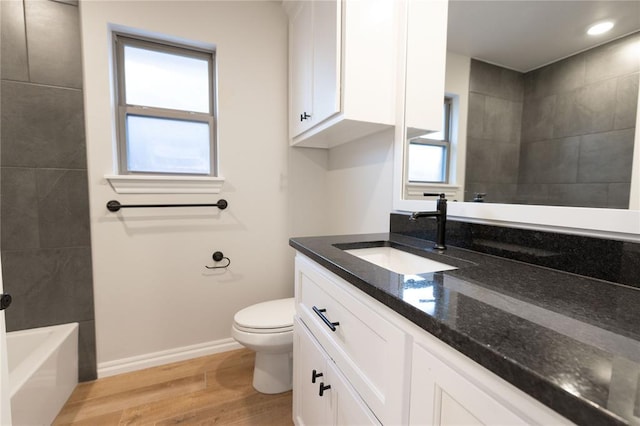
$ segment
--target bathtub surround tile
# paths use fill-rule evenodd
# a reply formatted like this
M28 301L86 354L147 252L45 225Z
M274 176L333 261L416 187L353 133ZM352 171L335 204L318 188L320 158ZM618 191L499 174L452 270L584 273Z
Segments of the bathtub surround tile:
M515 102L499 98L486 96L483 123L483 138L501 142L510 143L518 145L520 141L522 110L522 102Z
M40 240L38 221L38 209L36 179L36 169L1 167L0 190L1 195L0 210L1 241L0 246L3 250L38 248Z
M82 88L82 71L79 18L78 7L60 2L35 0L25 0L25 7L30 76L31 82L73 88Z
M625 183L630 182L631 178L635 133L635 127L630 129L586 135L581 137L580 146L580 154L578 170L578 182L585 183Z
M486 202L497 203L510 203L516 198L517 190L517 183L474 183L469 185L465 185L465 196L464 201L473 201L476 193L482 193L486 194L484 198Z
M46 167L86 169L86 155L82 91L77 90L40 86L22 83L2 81L1 116L2 133L1 137L2 149L1 164L5 166L26 167Z
M638 100L638 96L640 73L635 73L630 75L619 78L617 87L616 102L614 125L614 129L622 129L631 128L636 126L636 119Z
M522 128L521 141L524 143L551 139L553 136L553 126L556 107L556 95L551 95L546 97L535 99L525 99L523 106Z
M543 141L525 144L521 145L519 176L518 183L575 183L577 178L580 141L579 137L568 138Z
M609 131L613 129L616 101L617 79L611 79L594 83L571 92L558 95L553 124L553 137L562 137Z
M2 61L0 61L0 75L2 79L28 81L29 77L28 71L27 50L25 31L23 1L0 1L1 17L0 51L2 52Z
M8 331L17 330L73 322L94 320L91 256L90 247L85 248L37 249L2 252L3 288L12 295L14 299L10 313L6 318Z
M521 102L523 95L524 82L522 74L518 72L484 62L472 59L471 66L469 86L469 90L473 92L512 101Z
M88 181L87 172L83 170L38 169L36 175L37 181L40 240L42 248L57 247L90 246L88 190Z
M613 183L608 185L607 200L607 207L617 209L629 209L630 193L630 183Z
M483 138L484 131L483 127L484 119L485 102L486 96L471 92L469 94L468 119L468 125L467 134L468 138L474 138L479 139Z
M640 42L640 31L604 45L585 53L586 57L586 83L596 82L626 74L634 73L640 71L640 61L638 61L637 47Z
M604 208L608 206L608 191L609 185L605 183L595 183L591 184L577 183L569 184L548 184L548 205L557 206L591 207Z
M91 320L92 321L83 321L79 322L79 339L78 343L79 363L79 381L83 382L97 379L97 365L95 347L96 347L95 330L95 321Z

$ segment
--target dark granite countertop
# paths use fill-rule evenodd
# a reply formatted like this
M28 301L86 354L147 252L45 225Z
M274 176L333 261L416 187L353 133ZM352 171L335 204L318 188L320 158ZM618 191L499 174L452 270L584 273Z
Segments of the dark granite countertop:
M453 247L440 253L432 249L432 242L393 233L291 238L291 246L446 343L572 421L584 425L627 424L640 426L640 289ZM396 274L346 253L342 249L362 248L379 245L388 245L457 267L450 271L413 275Z

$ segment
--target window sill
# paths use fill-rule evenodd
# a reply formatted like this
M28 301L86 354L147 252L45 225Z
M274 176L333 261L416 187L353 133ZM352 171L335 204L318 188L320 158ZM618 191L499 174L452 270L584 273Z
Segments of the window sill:
M225 180L223 177L180 176L135 175L105 175L105 178L110 184L116 193L123 194L214 194L220 193Z
M427 192L436 193L444 193L447 198L451 199L455 199L459 197L460 186L458 185L445 184L429 183L421 183L409 182L405 184L406 198L407 199L425 200L423 193Z

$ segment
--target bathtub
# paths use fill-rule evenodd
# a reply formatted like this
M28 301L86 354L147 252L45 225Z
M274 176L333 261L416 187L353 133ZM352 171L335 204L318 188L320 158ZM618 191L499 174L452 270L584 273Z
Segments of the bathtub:
M31 425L50 425L53 421L78 383L78 323L72 323L7 333L7 343L12 420L15 426Z

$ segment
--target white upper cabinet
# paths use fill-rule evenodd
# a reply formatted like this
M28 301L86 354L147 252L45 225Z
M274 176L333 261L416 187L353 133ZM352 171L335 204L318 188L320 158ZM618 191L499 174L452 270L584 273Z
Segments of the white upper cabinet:
M396 124L398 103L397 98L403 102L404 96L397 97L398 89L403 87L406 59L405 51L407 40L407 2L396 0L324 0L316 1L284 2L289 15L290 77L290 143L299 146L329 148L390 128ZM442 68L442 83L436 86L441 92L444 84L444 56L438 66ZM446 44L446 33L436 43ZM446 1L443 25L446 31ZM442 91L437 98L444 96Z

